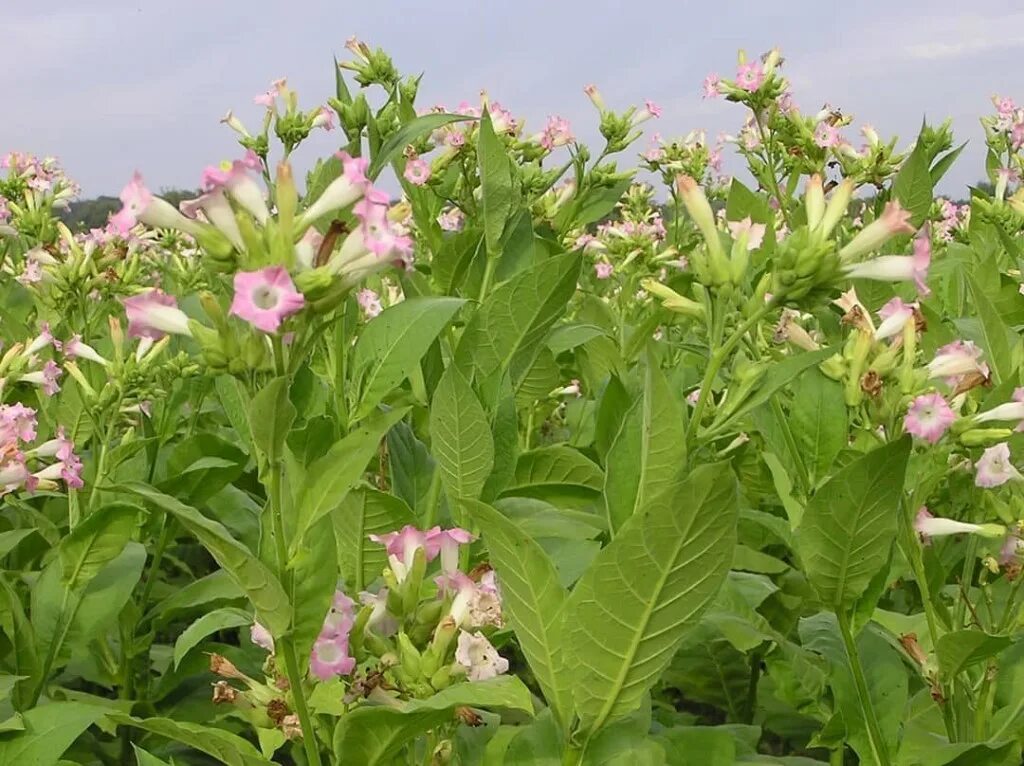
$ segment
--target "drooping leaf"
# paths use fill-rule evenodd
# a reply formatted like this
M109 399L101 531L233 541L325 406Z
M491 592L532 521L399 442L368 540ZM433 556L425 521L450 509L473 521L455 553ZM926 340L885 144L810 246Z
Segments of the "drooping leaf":
M175 642L173 653L174 666L177 667L188 652L209 636L219 631L251 624L253 618L248 612L234 608L222 608L206 613L195 621L179 635Z
M652 359L647 366L643 395L631 407L607 455L604 493L609 527L613 534L640 508L650 499L664 491L678 479L684 467L686 452L682 410L658 365Z
M291 623L292 611L287 595L274 574L255 555L239 542L219 523L206 518L195 509L141 482L129 482L117 488L135 494L174 516L210 553L222 568L226 570L246 594L256 610L258 620L277 636L287 631Z
M419 362L437 336L464 303L462 299L447 297L413 297L387 309L368 323L356 343L352 363L354 379L360 387L359 399L352 418L360 419L370 413L410 372Z
M82 522L62 541L59 551L61 566L61 578L66 587L73 591L81 590L108 563L119 555L129 541L143 511L138 506L122 503L106 505L94 512Z
M288 388L289 384L287 377L279 377L269 382L253 398L249 407L248 417L254 445L271 464L281 459L287 434L297 414L295 407L290 401Z
M53 702L25 711L22 715L24 730L0 738L0 764L12 766L52 766L58 762L63 754L88 727L99 720L107 711L102 707L73 702Z
M937 642L937 650L940 671L944 677L951 681L955 676L968 667L998 654L1012 643L1011 637L992 635L979 630L956 630L942 635Z
M514 479L504 491L504 495L515 495L520 490L532 487L555 486L570 486L579 487L597 492L601 491L604 481L604 474L599 467L579 451L564 445L555 445L547 447L542 447L520 454L515 465Z
M198 751L214 757L227 766L272 766L271 762L263 758L257 750L246 740L221 728L190 722L157 717L143 719L120 713L108 713L108 716L120 725L131 726L186 745Z
M806 574L822 602L837 611L851 607L864 592L875 575L888 561L889 551L898 531L898 513L910 447L910 438L904 438L862 456L836 473L814 496L806 507L796 538Z
M472 388L457 367L453 365L445 373L435 392L430 411L431 448L441 474L441 479L449 499L454 505L458 500L478 498L494 466L494 445L492 433L484 410Z
M360 707L340 718L333 739L334 752L339 761L370 766L387 763L413 739L425 732L452 721L455 709L461 707L495 708L532 713L532 699L528 690L516 676L503 675L486 681L459 684L449 687L426 699L409 701L402 707Z
M607 722L631 713L670 662L681 640L716 594L727 573L736 537L737 499L736 483L725 463L697 467L685 481L660 496L647 500L622 527L613 542L600 552L570 596L567 608L568 642L572 659L575 707L584 731L594 732Z
M490 557L490 562L496 569L502 587L503 611L516 634L521 649L556 718L564 726L572 715L572 694L569 675L565 666L564 609L568 595L559 582L555 567L539 544L490 506L477 502L467 502L466 506L479 527Z

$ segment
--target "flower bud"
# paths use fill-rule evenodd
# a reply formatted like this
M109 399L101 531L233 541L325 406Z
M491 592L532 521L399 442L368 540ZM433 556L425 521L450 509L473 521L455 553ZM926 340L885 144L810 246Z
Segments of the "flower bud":
M969 447L990 446L1007 440L1013 435L1014 430L1006 428L973 428L959 435L959 440L962 445Z

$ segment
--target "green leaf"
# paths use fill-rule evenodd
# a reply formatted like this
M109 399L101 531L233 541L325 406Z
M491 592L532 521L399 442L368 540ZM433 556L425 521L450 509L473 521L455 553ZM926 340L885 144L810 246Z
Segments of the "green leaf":
M486 414L471 386L456 366L452 365L444 374L435 392L430 411L431 450L437 462L444 488L453 505L460 499L477 499L494 466L494 442Z
M235 608L222 608L207 613L195 621L179 635L174 645L173 656L174 665L176 669L185 655L207 637L219 631L251 624L253 618L248 612Z
M16 529L0 533L0 560L12 551L27 537L37 530L28 527L27 529Z
M730 187L726 208L726 218L731 221L738 221L750 217L753 222L767 224L773 220L773 216L765 199L759 195L754 193L734 177Z
M291 627L292 609L284 590L273 573L242 544L233 538L224 526L203 516L195 509L140 482L129 482L116 488L138 495L175 517L210 553L221 567L227 571L246 595L255 608L257 619L275 635L282 635Z
M933 196L933 185L925 143L919 138L914 149L903 163L893 183L893 195L903 208L911 213L911 224L916 228L922 225L931 207Z
M106 635L115 625L122 610L129 601L134 590L141 578L147 557L145 545L130 541L119 554L102 568L85 588L74 612L66 639L69 650L84 645L98 636Z
M379 535L398 530L407 525L416 525L418 521L405 502L393 495L369 488L358 488L348 494L343 503L331 513L343 575L354 580L356 590L362 589L380 575L387 563L387 556L383 546L370 540L369 535Z
M604 329L592 324L565 323L553 328L546 342L548 347L556 356L564 352L582 345L594 338L606 335Z
M571 207L566 208L567 214L572 212L572 223L576 226L582 226L599 221L611 213L628 188L632 185L633 179L630 177L616 182L611 186L593 186L575 210Z
M555 717L564 727L572 717L572 691L564 660L564 608L568 595L559 582L556 568L538 543L493 508L478 502L467 502L466 506L481 531L492 564L496 570L502 586L502 609L518 639L520 648Z
M937 650L940 671L946 679L952 681L960 672L977 663L999 654L1012 643L1011 637L991 635L979 630L957 630L942 635L937 642Z
M613 535L643 505L673 484L681 474L686 457L685 436L682 410L658 365L651 359L647 365L643 395L631 407L607 455L604 493L609 527Z
M596 418L595 435L595 447L600 458L605 462L612 444L621 429L623 420L631 405L631 398L625 386L617 375L611 375L602 393Z
M514 495L527 488L550 486L572 486L600 492L604 483L604 475L601 468L576 449L563 445L546 446L520 454L516 462L514 477L510 485L503 490L503 496Z
M405 423L398 423L388 432L387 441L392 491L406 503L416 516L423 515L426 510L430 488L436 468L435 462L423 442L418 439L410 426Z
M144 619L153 621L159 627L188 614L198 611L204 612L224 603L245 598L245 594L227 571L219 569L212 573L187 584L172 593L153 607Z
M564 312L567 303L574 294L581 264L579 254L567 254L546 259L537 265L518 274L492 291L468 323L456 350L455 361L464 374L469 375L470 370L477 370L483 379L500 378L505 371L510 371L514 386L518 384L529 370L550 328Z
M215 378L215 388L225 414L229 422L241 439L240 447L247 451L252 441L252 433L248 417L250 409L250 401L243 383L230 375L220 375Z
M983 348L986 353L985 361L990 365L994 380L997 384L1011 381L1015 370L1009 338L1011 331L991 302L987 294L968 271L964 275L968 283L981 326Z
M368 414L415 369L433 341L464 303L462 299L447 297L413 297L387 309L367 324L355 346L352 367L354 371L353 379L360 387L360 398L352 418L360 419Z
M847 444L847 412L841 384L824 376L817 368L807 370L797 380L793 390L793 404L790 414L790 426L804 464L811 474L811 486L828 473L836 456Z
M287 377L278 377L269 382L253 397L249 410L249 420L253 443L271 465L282 459L285 440L297 413L289 397L289 382Z
M573 671L574 701L584 731L592 733L610 721L633 712L670 662L686 631L695 625L701 612L713 600L727 573L736 537L737 489L727 464L702 465L670 491L647 501L622 527L614 540L600 552L570 596L566 620Z
M294 559L289 563L292 570L292 585L289 599L294 606L293 633L291 640L299 660L300 672L304 671L313 645L323 626L324 620L331 606L338 582L338 559L336 542L332 520L327 514L311 527Z
M142 749L133 743L132 745L136 760L136 766L170 766L168 763L162 760Z
M392 135L388 139L374 156L368 169L367 176L372 180L376 179L382 170L407 146L422 136L451 123L471 120L475 118L461 115L433 113L417 117L404 125Z
M36 707L21 714L25 730L0 738L0 764L7 766L52 766L58 762L62 755L87 728L101 718L107 711L103 708L75 702L56 702Z
M291 555L294 556L306 533L314 524L341 504L349 492L363 476L370 461L377 453L381 442L390 428L404 417L409 408L401 408L373 414L334 445L324 456L308 467L307 474L312 479L303 488L296 505L295 533L293 537Z
M898 516L911 440L906 437L862 456L836 473L815 495L807 505L796 540L806 574L822 602L835 611L845 610L854 604L865 591L873 577L887 563L890 549L898 531Z
M968 141L964 143L952 150L946 153L933 164L930 170L930 176L933 187L937 185L967 145Z
M513 182L512 167L505 144L495 133L489 113L485 109L479 123L477 152L479 159L479 170L481 182L481 204L485 239L489 257L496 257L499 242L513 208Z
M108 717L120 725L131 726L186 745L198 751L214 757L227 766L272 766L271 762L263 758L257 750L246 740L225 730L212 726L157 717L142 719L120 713L108 713Z
M397 754L412 740L427 731L453 722L454 712L458 707L500 708L532 714L533 706L529 691L516 676L500 676L490 680L451 686L426 699L409 701L402 707L359 707L340 718L334 734L333 747L338 762L373 766L384 763Z
M73 530L71 534L62 541L59 551L62 583L72 591L80 590L108 563L119 555L130 539L137 525L142 509L133 505L118 503L104 506L89 516Z

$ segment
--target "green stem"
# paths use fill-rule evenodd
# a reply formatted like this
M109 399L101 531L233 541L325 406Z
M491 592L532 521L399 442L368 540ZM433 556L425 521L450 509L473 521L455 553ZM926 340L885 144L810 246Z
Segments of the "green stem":
M881 731L871 698L849 619L845 612L837 613L840 631L846 651L862 711L864 716L873 753L878 766L891 766L886 743Z
M482 303L488 292L493 278L497 263L497 257L489 253L487 257L485 271L480 290L478 300Z
M993 682L996 674L996 665L992 663L986 667L985 674L976 704L974 726L974 741L986 741L986 735L994 703L996 686Z
M303 681L294 645L289 637L275 637L279 655L284 657L286 674L302 733L303 745L307 756L308 766L321 766L320 752L309 710L306 702ZM283 511L281 496L281 464L274 464L269 467L267 485L278 572L278 576L287 593L291 593L291 573L288 567L288 556L284 530Z
M697 430L704 410L708 400L713 382L725 361L745 334L753 327L773 308L772 304L767 304L742 323L737 328L729 338L710 357L708 367L701 383L698 400L691 415L686 432L686 442L689 447L697 434Z

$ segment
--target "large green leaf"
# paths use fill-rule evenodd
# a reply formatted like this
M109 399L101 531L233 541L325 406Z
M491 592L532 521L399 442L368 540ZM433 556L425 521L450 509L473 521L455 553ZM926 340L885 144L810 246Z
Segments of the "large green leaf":
M252 439L252 433L248 415L250 407L250 400L242 382L232 376L224 374L218 376L215 380L215 388L227 419L235 430L242 442L239 446L248 452Z
M513 383L518 384L527 374L550 328L562 314L576 287L581 263L579 254L566 254L544 260L539 264L520 273L494 290L486 299L467 325L456 351L456 362L465 375L474 368L484 378L500 377L506 370L510 371Z
M291 590L288 594L294 610L292 643L299 658L300 671L304 671L312 647L323 626L324 620L330 608L337 587L339 574L337 548L332 519L327 514L312 526L297 554L289 564L292 569Z
M424 443L417 438L412 428L407 423L398 423L388 432L387 441L391 483L393 493L402 499L416 515L422 515L425 511L429 501L430 490L436 469L435 462Z
M924 221L932 204L933 194L933 184L928 160L926 143L919 139L910 155L905 159L893 183L893 195L905 209L911 213L911 222L914 227L919 227Z
M566 620L572 663L575 707L585 731L592 733L611 720L625 716L635 710L671 660L684 635L715 596L728 571L736 536L737 510L737 485L726 463L697 467L683 483L648 501L623 525L615 539L597 557L570 595Z
M411 373L436 337L464 303L461 299L449 297L412 297L387 309L367 324L355 346L352 365L354 372L354 379L359 386L359 400L353 415L353 419L360 419L368 414L397 386Z
M549 486L573 486L600 492L604 483L604 475L599 466L594 463L579 451L564 444L538 448L521 454L516 461L514 477L511 483L503 491L503 495L514 495L527 488Z
M604 494L609 527L613 535L645 503L671 486L682 473L686 456L685 435L682 410L658 365L651 359L647 365L643 395L631 406L607 455Z
M815 368L807 371L800 376L793 389L793 405L790 416L790 426L804 464L810 473L812 486L829 471L837 454L847 445L847 411L841 385L825 376Z
M235 608L223 608L208 612L194 622L179 635L175 642L173 653L174 666L177 667L188 652L209 636L219 631L251 624L253 618L248 612Z
M405 502L393 495L369 488L358 488L350 493L332 515L340 562L343 575L353 579L357 590L361 590L380 575L387 563L387 556L383 546L370 540L369 535L379 535L398 530L407 525L415 525L418 521Z
M898 516L910 446L909 436L862 456L839 471L818 491L807 505L797 535L797 543L807 576L822 602L838 612L852 606L865 591L874 576L888 561L890 548L898 532Z
M497 571L502 591L503 610L519 641L520 648L557 719L564 727L572 716L572 691L564 657L564 608L568 595L559 582L557 571L543 548L534 540L493 508L478 502L469 502L465 504L480 529L493 566Z
M940 671L950 681L965 668L996 655L1012 643L1011 637L992 635L979 630L956 630L941 636L936 644Z
M471 120L475 118L461 115L433 113L417 117L404 125L392 135L386 141L374 155L366 175L372 180L376 178L385 167L407 146L426 134L451 123Z
M295 419L297 412L289 397L289 382L287 377L278 377L266 384L253 398L250 404L248 416L253 443L271 465L282 459L285 440Z
M136 760L136 766L170 766L169 764L146 751L133 744L133 749Z
M286 593L274 574L241 543L234 539L224 526L203 516L195 508L185 505L176 499L140 482L129 482L117 488L138 495L175 517L210 553L221 567L227 571L245 593L257 612L257 619L275 635L282 635L289 629L292 617L292 610Z
M338 506L363 475L369 462L377 453L381 442L390 428L402 419L408 410L404 408L374 413L334 445L327 453L308 468L307 474L312 479L303 487L296 504L295 531L292 538L292 553L293 557L302 544L307 530Z
M4 736L0 741L0 764L7 766L52 766L58 763L62 755L87 728L101 718L107 712L105 708L74 702L55 702L34 708L22 714L24 730Z
M410 741L429 730L452 722L455 710L460 707L499 708L532 714L533 706L529 691L516 676L501 676L485 681L456 684L424 700L412 700L399 707L378 706L358 708L341 717L335 730L333 744L338 763L349 763L367 766L390 762Z
M184 721L176 721L166 718L147 718L143 719L120 713L108 713L109 717L118 724L134 727L181 743L217 759L228 766L272 766L271 762L263 758L257 750L246 740L221 728Z
M89 516L80 524L62 542L59 549L62 581L67 588L73 591L81 590L108 563L119 555L131 538L143 510L137 506L121 503L105 505Z
M490 116L485 109L479 124L478 143L477 150L481 183L481 202L485 239L489 258L496 257L499 242L507 221L513 209L513 174L512 167L505 144L495 133Z
M987 294L968 271L965 275L980 322L982 337L982 346L986 354L986 360L990 366L994 380L997 384L1010 381L1015 370L1010 341L1011 331L997 311Z
M477 499L494 466L494 440L484 409L469 383L456 366L452 365L444 374L435 392L430 412L431 449L441 473L441 480L452 504L461 499Z

